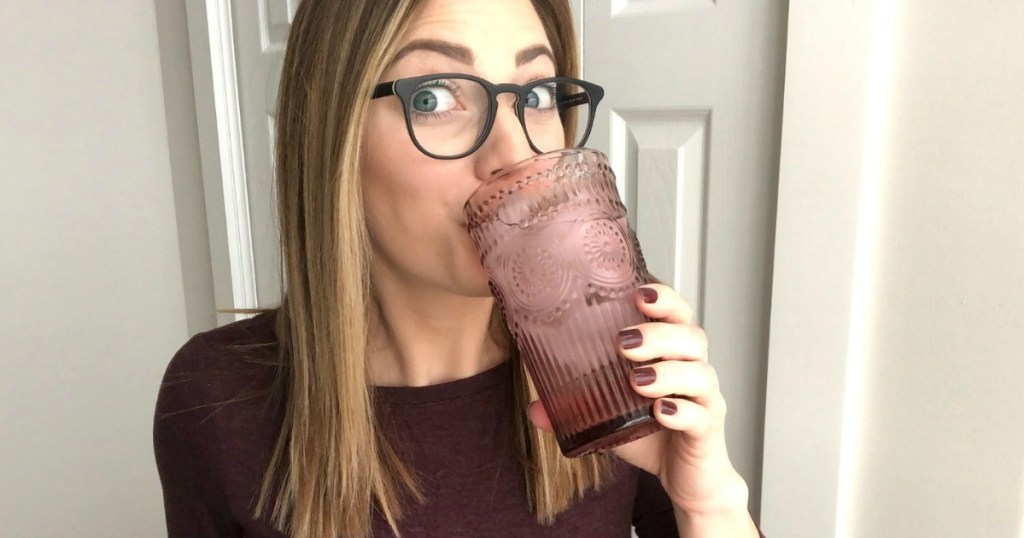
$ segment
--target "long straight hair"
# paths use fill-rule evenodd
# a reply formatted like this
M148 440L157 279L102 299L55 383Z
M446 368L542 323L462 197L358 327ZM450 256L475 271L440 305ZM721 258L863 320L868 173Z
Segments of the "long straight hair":
M424 502L417 479L394 452L373 412L373 391L366 368L368 319L373 301L369 271L372 252L364 219L359 163L363 132L371 91L382 75L421 0L304 0L297 9L285 52L278 100L275 156L281 243L283 299L276 311L276 331L279 343L272 397L285 405L282 426L259 490L253 517L269 517L274 527L296 538L320 538L370 535L373 510L381 513L397 536L405 502ZM527 483L526 497L539 523L548 524L586 492L601 488L610 470L609 456L597 454L569 460L562 455L553 436L532 426L527 419L527 406L538 395L513 345L512 354L515 446ZM552 46L559 76L578 76L579 54L568 0L532 0ZM496 313L497 327L508 338L507 327Z

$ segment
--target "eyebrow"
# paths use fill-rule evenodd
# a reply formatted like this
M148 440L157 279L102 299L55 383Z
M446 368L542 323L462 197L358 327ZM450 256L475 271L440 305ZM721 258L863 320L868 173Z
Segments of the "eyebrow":
M391 63L395 64L403 58L413 52L420 50L433 52L441 54L467 65L472 65L474 62L474 55L471 50L466 47L447 41L432 39L419 39L410 42L398 51Z
M549 47L545 45L537 44L522 50L516 54L516 66L519 67L528 63L541 56L546 56L551 60L552 64L556 64L554 56Z
M434 52L446 56L471 67L475 61L475 56L469 48L452 42L435 39L418 39L410 42L399 50L389 65L394 65L406 56L416 51L423 51ZM520 67L541 56L547 56L553 63L557 63L549 47L542 44L536 44L521 50L516 55L516 67Z

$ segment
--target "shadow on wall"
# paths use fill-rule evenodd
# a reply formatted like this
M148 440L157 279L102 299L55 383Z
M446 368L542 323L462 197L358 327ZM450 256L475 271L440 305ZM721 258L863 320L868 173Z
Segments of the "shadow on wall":
M175 208L188 329L189 335L214 328L216 323L212 269L199 141L187 15L185 3L154 0L165 106L170 164L172 175Z

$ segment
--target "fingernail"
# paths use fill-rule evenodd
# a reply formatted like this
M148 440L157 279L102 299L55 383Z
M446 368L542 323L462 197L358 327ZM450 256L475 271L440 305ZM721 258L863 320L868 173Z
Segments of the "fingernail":
M673 415L678 411L677 405L673 402L669 400L661 400L660 402L661 413L664 415Z
M637 386L644 386L652 384L656 379L657 375L655 369L650 367L641 367L633 370L633 374L634 380Z
M641 287L639 290L644 302L647 304L652 304L656 302L658 298L658 294L656 290L651 288Z
M620 344L623 349L633 349L639 347L643 342L643 336L639 329L628 329L619 332L618 336Z

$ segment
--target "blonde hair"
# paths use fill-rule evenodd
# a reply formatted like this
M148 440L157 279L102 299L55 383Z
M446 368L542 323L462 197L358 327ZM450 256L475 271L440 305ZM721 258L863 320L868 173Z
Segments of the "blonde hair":
M283 299L275 317L279 345L273 397L284 402L283 424L262 482L253 515L259 519L272 504L271 523L279 530L297 538L370 535L372 508L382 513L397 536L403 511L400 499L424 500L415 478L392 449L375 418L366 363L368 317L373 299L369 271L372 253L365 224L359 177L360 150L370 94L384 71L421 0L304 0L299 6L289 35L281 77L277 117L276 176L281 237ZM527 419L527 406L538 395L516 352L512 350L517 450L526 477L528 502L539 523L548 524L586 492L600 488L610 469L609 455L592 455L570 460L562 455L553 436L532 426ZM554 52L560 76L578 76L578 50L568 0L533 0Z

